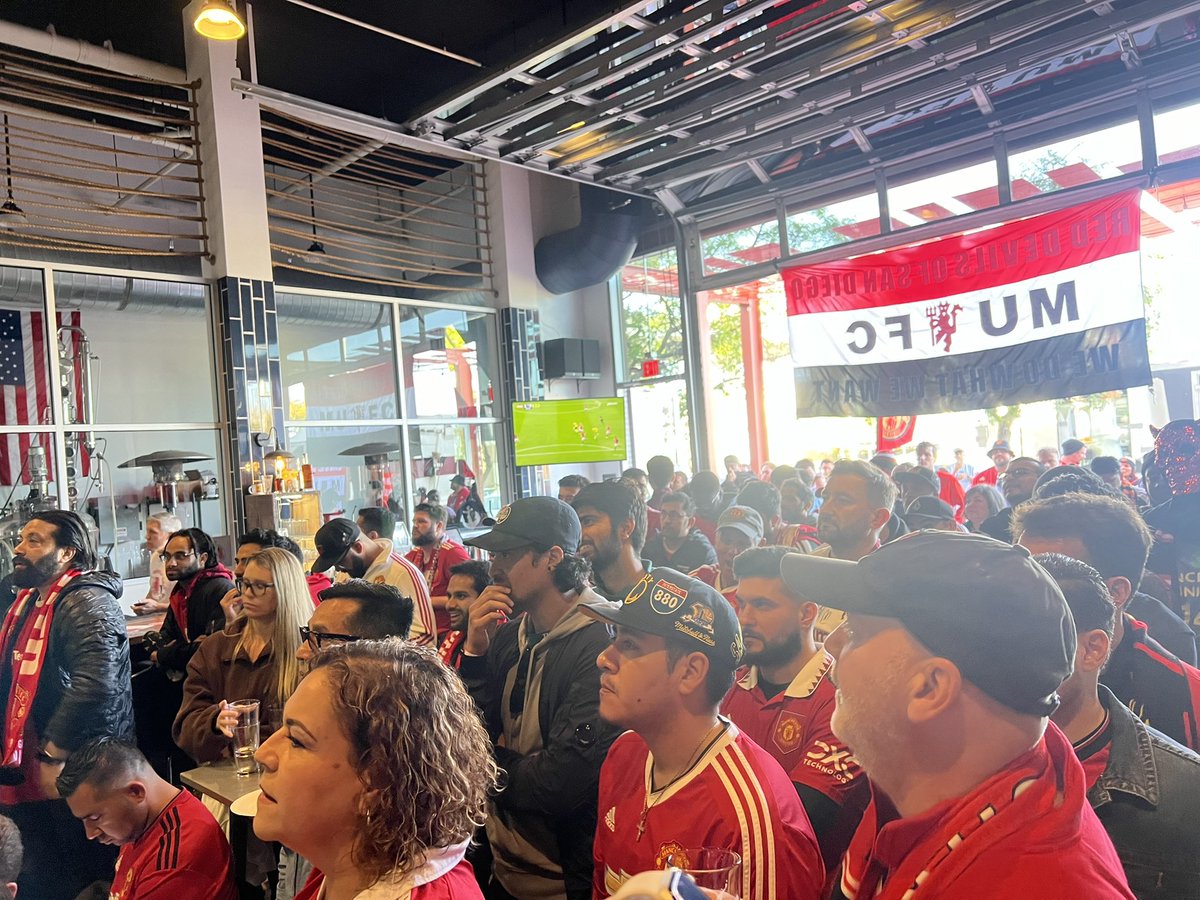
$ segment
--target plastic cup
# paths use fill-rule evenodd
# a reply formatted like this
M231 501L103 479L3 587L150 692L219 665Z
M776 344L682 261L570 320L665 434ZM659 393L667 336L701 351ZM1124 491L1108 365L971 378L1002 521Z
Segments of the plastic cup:
M726 849L702 847L669 854L665 861L667 867L680 869L693 878L697 885L707 889L724 891L737 896L741 888L741 870L742 860L738 853Z

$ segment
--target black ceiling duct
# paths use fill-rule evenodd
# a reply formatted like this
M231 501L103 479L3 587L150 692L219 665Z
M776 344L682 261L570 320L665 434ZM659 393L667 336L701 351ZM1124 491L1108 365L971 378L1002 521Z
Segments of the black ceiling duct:
M535 245L535 268L538 279L545 288L555 294L565 294L606 281L632 258L642 224L644 205L638 198L590 185L580 185L580 222L576 227L544 237Z

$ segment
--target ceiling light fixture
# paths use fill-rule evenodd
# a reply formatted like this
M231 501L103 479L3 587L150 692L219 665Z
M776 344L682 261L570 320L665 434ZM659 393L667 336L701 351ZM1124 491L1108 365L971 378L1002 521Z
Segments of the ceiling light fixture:
M29 223L27 216L15 201L12 188L12 174L10 148L8 116L6 112L3 116L5 165L7 197L0 207L0 229L9 230Z
M238 15L234 6L234 0L206 0L193 23L195 31L206 38L214 40L238 40L246 33L246 26Z
M315 197L313 176L310 172L309 176L310 186L310 201L311 223L313 235L313 240L305 252L307 254L325 254L326 252L322 242L318 239L315 208Z

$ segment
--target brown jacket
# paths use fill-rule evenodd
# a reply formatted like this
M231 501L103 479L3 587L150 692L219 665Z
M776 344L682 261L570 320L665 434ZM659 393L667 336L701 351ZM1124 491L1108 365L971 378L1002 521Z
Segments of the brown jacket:
M261 704L260 715L262 738L267 737L268 707L277 705L275 694L275 669L270 644L255 662L251 662L243 648L234 658L234 652L246 623L244 618L234 622L226 630L207 636L189 662L182 704L173 724L172 735L178 746L199 763L214 762L230 756L230 740L214 728L221 700L259 699Z

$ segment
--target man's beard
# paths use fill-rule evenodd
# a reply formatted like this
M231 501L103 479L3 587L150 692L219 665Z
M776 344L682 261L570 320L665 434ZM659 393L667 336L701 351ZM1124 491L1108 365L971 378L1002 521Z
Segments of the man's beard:
M763 649L755 653L745 652L743 658L744 663L757 666L759 669L776 667L793 659L800 651L802 647L802 639L798 633L793 633L785 639L772 642L760 636L764 644Z
M615 533L601 543L593 543L593 551L590 560L593 572L598 572L615 562L619 557L621 550L621 544Z
M412 543L416 546L422 547L438 545L441 541L440 538L433 531L426 531L413 536Z
M26 566L14 567L13 582L18 588L34 588L48 583L60 574L60 569L52 554L48 555L35 562L25 559Z

